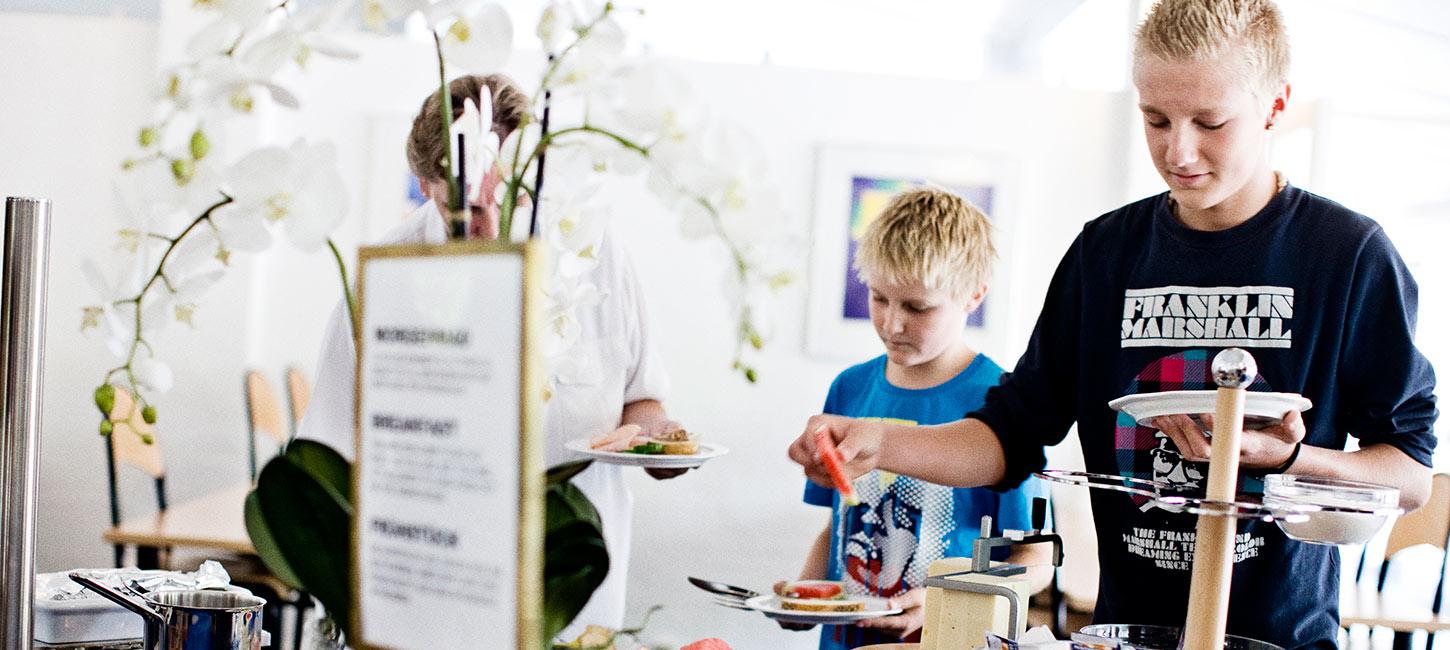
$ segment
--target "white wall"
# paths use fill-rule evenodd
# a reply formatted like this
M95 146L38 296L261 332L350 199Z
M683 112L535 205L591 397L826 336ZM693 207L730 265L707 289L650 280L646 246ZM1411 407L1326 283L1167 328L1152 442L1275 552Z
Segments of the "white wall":
M4 66L0 66L0 86L6 89L0 115L4 151L0 158L0 195L48 197L53 203L42 420L40 507L37 559L40 570L110 565L110 550L99 539L108 522L103 440L96 433L100 417L90 393L116 361L96 334L86 337L79 333L81 306L99 301L79 270L83 257L106 258L114 249L118 221L113 208L111 183L123 158L134 153L134 136L149 112L156 58L157 24L126 19L2 13L0 19ZM215 289L197 313L196 328L174 327L156 342L178 374L177 387L159 401L159 439L167 455L171 498L186 498L246 478L240 372L245 356L238 325L247 311L246 260ZM134 504L133 514L155 509L151 488L137 472L122 472L123 504Z

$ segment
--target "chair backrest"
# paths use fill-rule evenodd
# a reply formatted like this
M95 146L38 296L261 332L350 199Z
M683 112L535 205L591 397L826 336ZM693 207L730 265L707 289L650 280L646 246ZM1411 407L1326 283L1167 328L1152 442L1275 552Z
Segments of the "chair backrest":
M113 429L109 439L110 452L117 463L134 466L155 479L163 478L165 474L165 464L160 445L156 441L154 425L145 422L141 407L137 405L129 392L116 386L114 404L109 416Z
M1450 535L1450 474L1438 473L1432 477L1432 489L1430 497L1421 508L1398 518L1392 527L1387 543L1376 584L1376 591L1384 592L1391 562L1398 552L1413 546L1426 545L1439 549L1440 553L1439 577L1431 604L1431 611L1438 615L1443 602L1446 563L1450 558L1450 547L1446 544ZM1360 571L1363 571L1364 560L1362 555Z
M1432 477L1432 489L1430 497L1420 509L1400 517L1393 526L1386 547L1385 556L1390 557L1402 549L1421 544L1428 544L1445 551L1450 534L1450 474L1438 473Z
M253 370L246 372L244 379L244 389L248 413L248 441L250 476L255 478L258 470L258 456L257 449L259 444L272 451L279 450L288 441L288 431L283 422L283 418L278 399L271 386L260 372Z
M113 431L106 438L108 491L112 526L120 524L122 517L118 486L117 465L132 465L153 479L158 511L167 510L164 456L153 425L145 422L142 410L128 391L120 387L115 387L114 404L108 416ZM113 546L115 567L123 566L124 547L118 544Z
M295 436L310 399L311 391L310 383L301 370L295 367L287 367L286 372L286 385L289 402L292 430Z

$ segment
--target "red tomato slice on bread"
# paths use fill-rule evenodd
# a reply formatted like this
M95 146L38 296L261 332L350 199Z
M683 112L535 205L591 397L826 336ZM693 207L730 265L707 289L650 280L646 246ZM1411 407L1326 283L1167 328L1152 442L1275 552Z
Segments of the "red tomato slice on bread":
M718 638L705 638L682 647L681 650L731 650L731 647L724 641Z
M793 581L779 581L773 585L773 592L784 598L799 599L839 599L845 597L845 589L843 581L823 580L795 580Z
M852 506L858 505L859 501L853 486L844 469L844 461L827 427L823 425L814 430L814 434L818 457L825 465L832 479L834 486L840 493L842 501L846 504Z

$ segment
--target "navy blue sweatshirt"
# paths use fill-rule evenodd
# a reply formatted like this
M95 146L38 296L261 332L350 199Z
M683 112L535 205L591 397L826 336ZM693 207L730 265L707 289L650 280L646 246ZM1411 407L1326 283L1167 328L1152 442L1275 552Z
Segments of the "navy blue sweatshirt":
M1136 202L1090 221L1059 264L1026 353L973 416L994 429L1006 455L1007 474L1001 486L1011 486L1045 465L1043 446L1059 443L1076 422L1088 471L1164 481L1190 490L1205 487L1207 472L1201 463L1184 463L1170 440L1106 406L1121 395L1169 390L1214 388L1208 368L1215 353L1227 347L1245 347L1258 362L1259 377L1249 389L1299 393L1314 401L1304 416L1307 445L1339 450L1353 434L1362 445L1388 443L1428 467L1436 440L1431 428L1436 417L1433 370L1414 345L1417 285L1381 228L1368 218L1312 193L1288 186L1253 218L1227 231L1207 232L1188 229L1173 215L1166 193ZM1288 540L1273 522L1239 523L1227 631L1289 647L1336 647L1339 564L1336 549ZM1095 619L1102 622L1184 625L1196 518L1164 512L1126 494L1094 489L1091 498L1099 542L1101 577Z

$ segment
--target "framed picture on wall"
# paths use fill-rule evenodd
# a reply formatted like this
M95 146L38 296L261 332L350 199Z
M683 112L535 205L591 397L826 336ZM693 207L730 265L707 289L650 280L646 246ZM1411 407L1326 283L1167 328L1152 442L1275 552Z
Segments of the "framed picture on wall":
M966 151L898 150L859 146L822 146L818 152L815 187L806 346L809 353L820 358L861 361L883 352L869 317L869 291L854 269L859 238L892 198L901 191L924 186L936 186L963 197L987 213L994 224L994 244L999 255L986 300L967 319L968 338L977 350L992 351L999 349L1009 295L1004 272L1010 249L1016 163L1004 156Z

